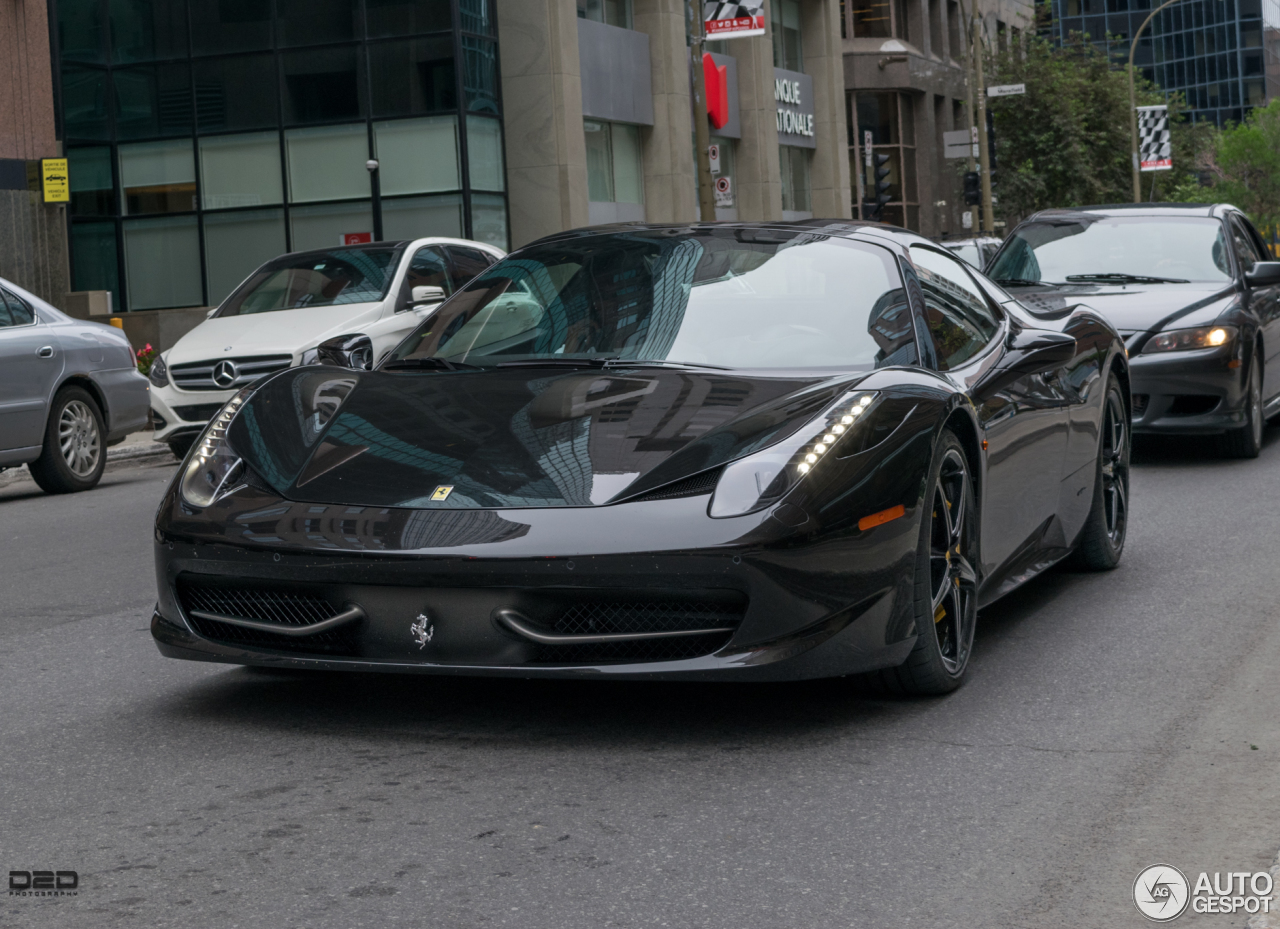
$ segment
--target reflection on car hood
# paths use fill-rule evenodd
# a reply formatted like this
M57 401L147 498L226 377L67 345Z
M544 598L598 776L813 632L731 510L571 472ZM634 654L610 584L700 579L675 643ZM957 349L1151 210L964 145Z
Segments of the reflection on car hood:
M465 372L394 374L315 366L284 371L254 394L232 425L229 440L256 473L287 499L327 504L455 508L589 506L638 495L721 464L785 438L865 375L769 377L662 368L623 368L606 371L520 368Z
M1068 307L1084 303L1104 316L1118 331L1141 331L1151 329L1167 317L1184 310L1194 310L1229 296L1234 289L1232 284L1190 283L1140 285L1090 284L1066 285L1055 288L1008 287L1009 292L1033 312L1042 315L1055 315Z
M352 327L367 324L378 318L381 311L381 303L354 303L331 306L313 307L207 319L180 339L165 357L169 365L203 361L211 358L293 353L313 346L327 338L349 332Z

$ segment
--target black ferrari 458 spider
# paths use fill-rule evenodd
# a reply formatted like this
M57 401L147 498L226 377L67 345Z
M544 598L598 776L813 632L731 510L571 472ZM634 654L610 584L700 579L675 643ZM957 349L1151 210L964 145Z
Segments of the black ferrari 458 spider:
M345 365L368 357L359 332L324 344L321 364L282 371L242 391L214 418L187 458L160 506L155 533L159 599L151 628L163 654L180 658L287 667L498 675L773 680L858 674L889 691L937 694L959 685L971 655L977 610L1069 555L1090 570L1115 566L1125 541L1129 471L1129 369L1117 332L1089 309L1069 306L1036 316L951 254L915 234L871 224L810 220L800 223L597 227L546 238L508 255L439 307L409 338L369 370Z

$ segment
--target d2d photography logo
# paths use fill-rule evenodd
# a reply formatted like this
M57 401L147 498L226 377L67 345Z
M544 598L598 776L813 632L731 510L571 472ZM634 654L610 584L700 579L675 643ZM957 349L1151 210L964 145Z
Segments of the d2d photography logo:
M77 896L79 885L78 872L73 870L10 870L9 875L9 896L30 897Z

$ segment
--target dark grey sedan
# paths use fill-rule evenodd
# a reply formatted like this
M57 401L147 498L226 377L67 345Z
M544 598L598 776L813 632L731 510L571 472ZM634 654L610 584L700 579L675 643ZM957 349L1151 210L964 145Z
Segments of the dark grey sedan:
M137 371L133 350L123 332L110 326L73 319L28 292L0 278L0 471L26 463L37 484L49 494L87 490L98 483L106 464L106 448L147 425L149 405L149 381Z

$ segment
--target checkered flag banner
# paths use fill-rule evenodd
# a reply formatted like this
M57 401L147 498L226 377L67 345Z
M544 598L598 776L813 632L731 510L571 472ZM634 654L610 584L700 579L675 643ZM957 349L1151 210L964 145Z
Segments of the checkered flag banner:
M703 4L706 37L710 40L745 37L764 34L765 26L763 9L765 0L706 0Z
M1171 170L1171 139L1168 121L1168 108L1164 105L1138 107L1139 162L1141 172Z

